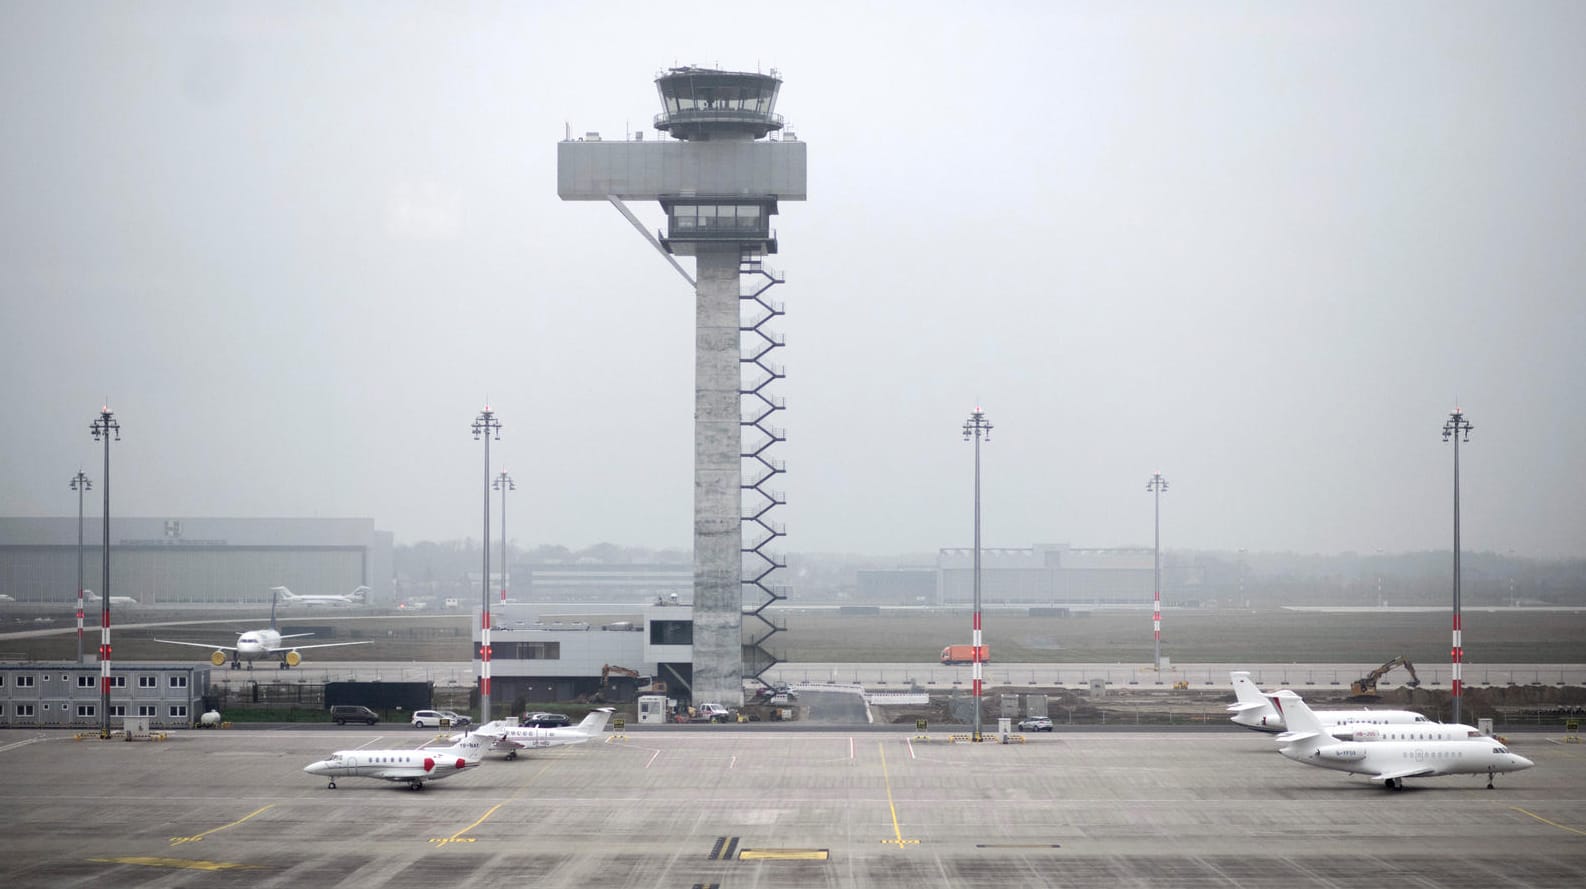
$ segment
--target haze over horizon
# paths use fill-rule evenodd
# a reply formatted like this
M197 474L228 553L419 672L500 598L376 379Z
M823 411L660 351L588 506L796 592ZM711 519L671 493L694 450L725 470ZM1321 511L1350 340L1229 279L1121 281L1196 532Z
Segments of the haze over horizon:
M490 468L514 476L507 530L515 544L691 546L693 305L689 288L610 206L557 200L554 146L565 134L654 132L656 72L678 64L781 72L780 111L809 150L809 200L779 207L784 348L785 551L920 554L971 543L973 449L959 429L978 403L996 428L982 452L984 545L1150 546L1152 472L1161 471L1164 549L1310 553L1446 551L1451 546L1453 449L1440 430L1457 404L1476 428L1460 450L1463 549L1579 559L1586 536L1586 293L1586 6L1567 2L1176 6L1070 3L807 4L805 14L704 4L144 3L0 4L0 230L1 516L76 516L68 481L80 467L95 481L88 514L98 516L102 451L88 432L106 398L123 429L110 454L113 516L368 516L403 543L479 538L484 465L469 426L487 400L503 423ZM662 225L657 206L631 206L652 229Z

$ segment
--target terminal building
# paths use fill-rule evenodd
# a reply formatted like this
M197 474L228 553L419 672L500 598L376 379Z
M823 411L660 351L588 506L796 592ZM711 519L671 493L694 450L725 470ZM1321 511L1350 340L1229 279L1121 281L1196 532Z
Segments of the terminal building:
M392 534L377 530L370 518L145 518L112 516L110 521L112 597L130 597L139 607L268 604L273 586L286 586L300 594L344 594L362 585L370 588L369 605L392 606ZM79 526L76 518L0 518L0 592L19 603L75 605L79 570ZM103 521L97 517L82 522L84 587L97 591L102 575Z

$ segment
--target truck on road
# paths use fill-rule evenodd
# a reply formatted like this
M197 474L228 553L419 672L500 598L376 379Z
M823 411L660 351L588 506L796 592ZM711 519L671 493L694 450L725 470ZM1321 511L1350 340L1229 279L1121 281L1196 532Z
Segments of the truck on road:
M974 645L949 645L942 650L940 660L942 664L949 666L974 663ZM990 663L989 646L981 645L980 663Z

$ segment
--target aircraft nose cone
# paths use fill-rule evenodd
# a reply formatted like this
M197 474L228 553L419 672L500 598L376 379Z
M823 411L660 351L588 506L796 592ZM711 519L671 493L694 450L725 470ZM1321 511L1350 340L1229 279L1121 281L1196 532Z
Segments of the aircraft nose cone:
M1518 755L1511 755L1515 762L1517 771L1530 768L1534 766L1534 762L1525 757Z
M322 774L326 769L326 763L323 761L317 761L304 767L304 772L311 774Z

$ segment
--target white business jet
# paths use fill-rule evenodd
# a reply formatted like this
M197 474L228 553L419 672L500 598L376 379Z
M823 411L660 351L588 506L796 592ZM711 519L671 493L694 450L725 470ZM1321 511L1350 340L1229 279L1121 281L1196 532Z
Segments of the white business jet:
M587 742L603 732L615 708L600 708L588 714L577 726L544 728L518 725L516 720L499 720L486 723L473 731L473 735L491 741L491 749L506 750L506 760L516 759L518 750L548 748ZM463 736L453 736L454 740Z
M373 644L369 641L326 643L307 645L283 644L283 640L312 636L313 633L281 634L276 626L276 602L272 599L270 627L240 632L235 646L217 645L174 640L154 639L158 642L211 649L210 662L217 667L225 664L229 656L232 669L239 669L244 661L250 671L259 659L280 658L280 670L298 666L302 660L300 651L314 649L366 644Z
M1403 790L1402 779L1457 774L1487 774L1487 789L1492 788L1495 773L1519 771L1534 766L1532 761L1510 751L1496 739L1482 737L1451 740L1399 740L1339 741L1299 697L1291 692L1283 691L1272 697L1291 730L1279 738L1287 743L1279 751L1286 757L1308 765L1363 775L1391 790Z
M360 777L407 783L412 790L422 790L424 782L438 780L479 765L482 759L485 741L476 737L465 735L448 747L436 749L416 748L385 750L348 750L335 752L328 758L304 766L304 772L327 778L327 789L335 789L337 778Z
M365 605L370 588L366 586L359 586L349 593L342 595L302 595L294 594L285 586L271 587L272 592L276 593L282 605L289 606L337 606Z
M1282 714L1252 680L1248 671L1232 671L1230 674L1237 702L1226 707L1227 711L1233 714L1230 721L1249 729L1276 734L1287 728ZM1426 717L1412 710L1313 710L1321 722L1330 726L1351 726L1340 737L1350 738L1358 725L1408 725L1431 724Z

